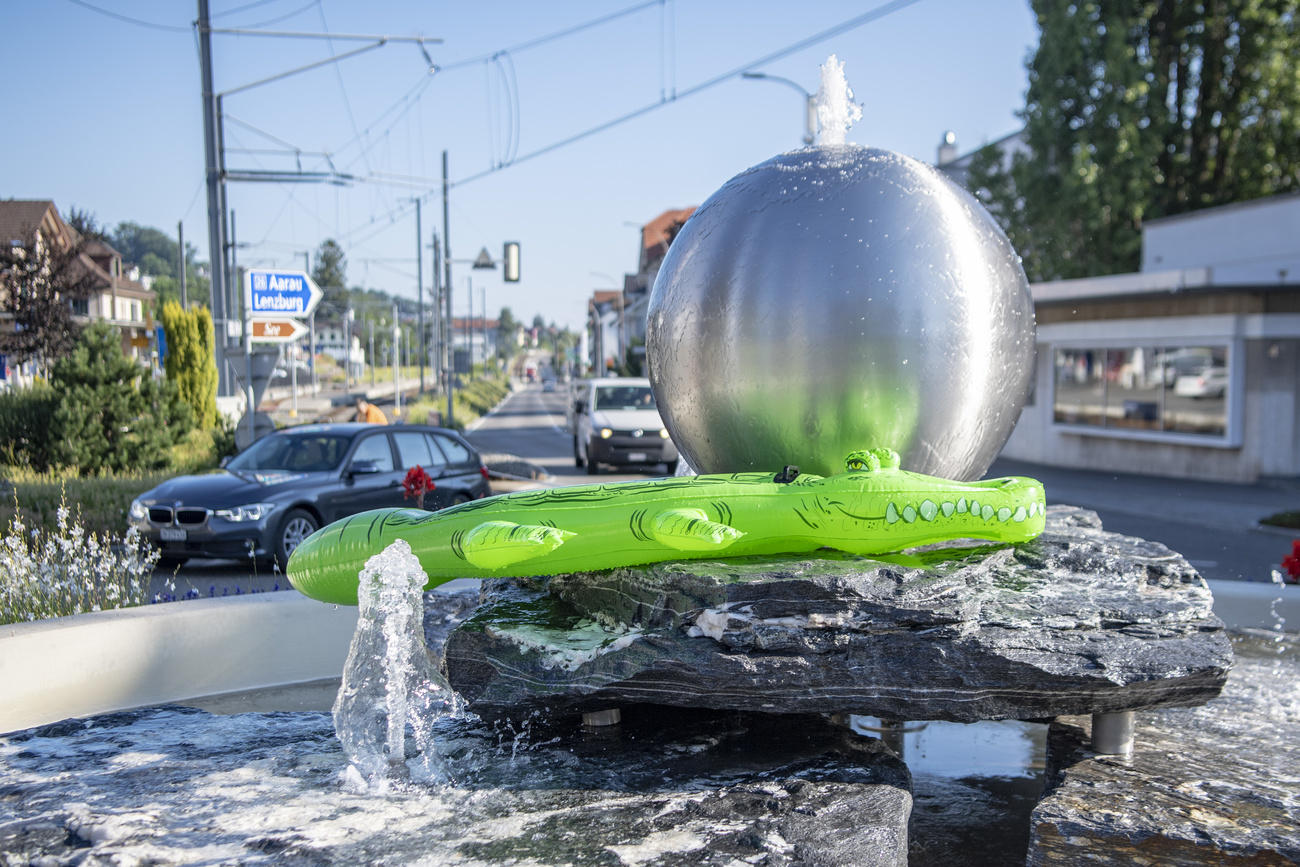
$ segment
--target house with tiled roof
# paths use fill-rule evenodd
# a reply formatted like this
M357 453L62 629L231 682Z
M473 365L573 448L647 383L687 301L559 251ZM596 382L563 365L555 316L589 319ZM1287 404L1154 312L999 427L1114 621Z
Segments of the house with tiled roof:
M120 255L112 246L98 239L84 241L76 263L89 278L93 289L84 297L67 299L75 320L85 323L101 320L112 322L121 331L123 353L144 363L150 362L154 350L152 313L157 294L138 282L138 271L125 268ZM0 200L0 242L8 246L46 245L49 249L67 251L83 240L80 234L62 219L54 203L49 200ZM4 313L0 302L0 330L13 330L12 314Z
M696 208L691 207L666 210L642 227L636 272L624 274L624 284L621 290L601 290L594 293L588 304L588 351L592 367L603 372L611 364L622 365L626 347L631 347L633 353L643 355L649 294L668 249Z

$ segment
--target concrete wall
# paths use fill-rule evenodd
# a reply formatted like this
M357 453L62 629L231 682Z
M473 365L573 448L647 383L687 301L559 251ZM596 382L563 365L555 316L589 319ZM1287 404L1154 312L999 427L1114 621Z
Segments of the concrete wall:
M216 600L194 600L95 613L32 623L0 626L0 732L22 729L68 718L223 693L311 681L341 675L357 619L357 608L322 604L290 591Z
M1300 280L1300 195L1280 195L1264 199L1203 210L1170 218L1150 221L1143 226L1142 272L1206 266L1212 270L1214 282L1220 284L1275 284Z

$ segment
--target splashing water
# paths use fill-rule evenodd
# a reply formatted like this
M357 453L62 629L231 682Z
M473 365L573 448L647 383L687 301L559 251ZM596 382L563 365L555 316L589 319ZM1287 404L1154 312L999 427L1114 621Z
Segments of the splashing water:
M845 145L848 129L863 116L862 107L852 101L853 95L844 75L844 64L833 53L820 68L821 79L816 101L819 127L818 144L826 146Z
M423 588L428 579L406 541L399 540L368 560L360 574L358 625L351 644L333 714L336 734L350 763L344 779L352 788L384 793L394 781L447 782L448 773L434 746L433 729L438 718L461 712L460 701L443 676L423 639ZM415 755L407 760L407 726L413 733Z

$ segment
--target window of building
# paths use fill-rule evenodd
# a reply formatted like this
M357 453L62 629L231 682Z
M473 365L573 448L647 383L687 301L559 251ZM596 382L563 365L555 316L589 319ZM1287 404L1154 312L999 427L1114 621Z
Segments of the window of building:
M1225 345L1147 346L1060 348L1055 351L1053 418L1055 423L1126 431L1187 434L1226 439L1228 430L1229 348Z
M71 312L75 315L89 316L89 299L85 298L75 298L70 301Z

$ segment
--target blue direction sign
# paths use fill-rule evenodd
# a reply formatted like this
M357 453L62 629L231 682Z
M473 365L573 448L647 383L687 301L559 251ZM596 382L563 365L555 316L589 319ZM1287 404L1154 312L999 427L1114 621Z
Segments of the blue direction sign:
M253 316L264 316L272 313L279 316L306 317L311 313L319 302L323 294L306 273L299 271L280 271L251 269L245 273L245 298L248 312Z

